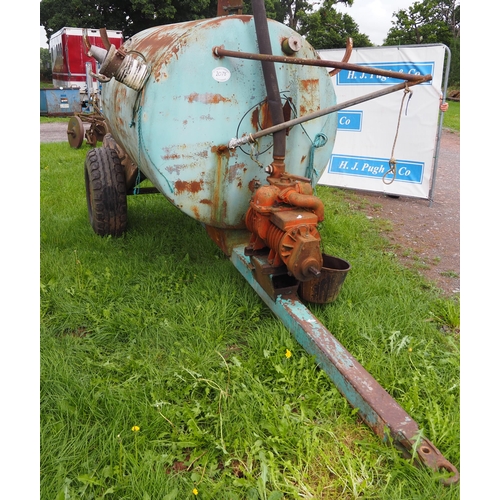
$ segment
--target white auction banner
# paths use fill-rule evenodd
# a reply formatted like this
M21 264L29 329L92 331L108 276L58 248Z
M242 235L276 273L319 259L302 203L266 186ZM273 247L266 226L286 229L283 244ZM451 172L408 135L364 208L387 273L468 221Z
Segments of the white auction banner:
M439 128L440 102L446 46L441 44L432 45L376 47L353 49L348 62L357 65L411 74L432 75L432 81L409 87L410 93L401 90L361 103L338 112L338 129L330 161L319 180L319 184L429 199ZM342 70L332 77L338 104L402 83L404 80L379 76L361 72ZM341 62L346 49L318 50L321 59ZM395 177L390 170L390 158L395 160Z

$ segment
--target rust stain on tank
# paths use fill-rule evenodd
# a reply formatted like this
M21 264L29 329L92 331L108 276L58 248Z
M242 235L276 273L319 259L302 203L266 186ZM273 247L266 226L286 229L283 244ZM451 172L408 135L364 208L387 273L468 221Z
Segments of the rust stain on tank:
M263 129L269 128L269 127L273 126L272 118L271 115L268 102L267 103L267 99L263 104L261 108L261 122Z
M200 204L211 205L212 205L212 201L209 199L201 199L200 202Z
M127 47L142 54L148 62L152 64L152 74L155 80L159 81L167 77L167 75L164 69L169 63L170 59L174 57L178 59L178 53L183 45L183 41L180 35L184 34L176 27L162 26L153 30L144 37L132 37L129 41L130 43ZM186 27L193 23L185 23Z
M124 125L124 120L120 117L116 117L116 119L115 119L119 127L123 129Z
M254 109L252 113L250 118L252 127L257 131L268 128L273 126L272 118L271 114L267 100L259 107ZM291 99L288 97L283 107L283 111L284 121L289 121L291 116L292 109L290 103ZM288 135L290 130L288 127L286 130L286 135Z
M177 145L173 146L166 146L162 148L162 149L164 153L162 157L161 158L165 160L178 160L184 157L186 149L186 145Z
M320 109L320 101L321 103L319 88L319 79L306 79L300 81L300 86L302 90L301 94L302 98L301 103L299 108L301 116L311 113Z
M170 174L174 174L181 175L181 172L184 166L185 165L181 165L177 164L173 166L169 166L165 167L165 171L169 173Z
M317 87L319 83L319 79L304 79L306 80L301 80L300 83L304 91L308 91L309 90L314 86L315 88Z
M217 104L221 102L230 102L230 99L226 98L219 94L206 93L204 94L192 93L184 98L190 103L195 102L200 102L206 104Z
M229 153L230 155L229 148L225 145L220 145L218 146L212 146L211 148L211 152L219 155L223 155L229 158Z
M195 194L201 191L203 187L203 181L187 181L177 180L174 185L177 193L182 193L187 192Z
M240 183L239 181L238 187L241 187L241 177L240 173L245 171L245 164L243 163L238 163L233 165L229 168L228 175L228 181L233 183L236 179L240 178Z
M257 131L260 130L259 108L255 108L251 115L251 122L253 129Z
M181 156L179 153L175 152L172 151L172 148L166 147L162 149L165 153L161 158L165 160L179 159Z
M126 100L127 94L127 88L125 87L122 88L121 87L117 93L118 94L117 97L118 99L122 98L122 99Z
M267 128L271 127L273 125L268 103L267 100L259 107L255 108L251 115L251 123L253 128L258 131Z
M165 47L169 47L169 54L175 55L179 49L174 44L179 38L179 31L169 26L160 26L155 29L153 29L145 36L139 37L132 37L131 41L134 49L139 51L144 55L157 53L161 49Z
M248 186L249 190L253 193L261 186L261 182L257 179L253 179L249 182Z
M215 154L216 164L212 194L212 203L211 218L213 222L218 223L226 218L227 203L224 200L224 190L226 173L229 159L232 155L227 146L223 145L215 146L215 145L211 147L211 152Z
M234 16L235 18L239 19L244 23L246 23L251 22L249 21L253 19L253 16L245 15L242 15L238 16Z
M118 115L119 115L121 110L123 106L127 104L128 100L127 99L127 89L125 86L121 86L119 90L116 95L116 99L112 102L114 102L114 108L117 116Z
M230 18L231 19L237 19L244 23L246 23L250 22L253 18L253 16L247 15L233 15L229 16L226 16L216 17L208 20L206 24L208 26L218 26L222 24L226 20Z

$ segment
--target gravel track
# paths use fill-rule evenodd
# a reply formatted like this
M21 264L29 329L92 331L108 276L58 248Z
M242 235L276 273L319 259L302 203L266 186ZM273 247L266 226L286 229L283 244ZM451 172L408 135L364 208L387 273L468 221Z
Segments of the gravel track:
M406 197L393 198L379 193L358 193L361 197L359 208L370 217L390 220L392 228L384 230L384 236L392 243L394 252L405 266L415 269L440 288L448 296L459 293L460 289L460 134L443 128L441 138L434 192L432 201Z

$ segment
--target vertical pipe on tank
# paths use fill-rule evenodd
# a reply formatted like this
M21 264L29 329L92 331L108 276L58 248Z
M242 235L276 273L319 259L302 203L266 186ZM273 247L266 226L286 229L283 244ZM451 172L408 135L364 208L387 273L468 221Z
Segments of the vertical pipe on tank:
M284 118L276 72L274 63L270 61L262 61L262 66L267 94L269 108L273 125L284 123ZM260 53L265 54L272 55L272 51L264 0L252 0L252 7L256 30L257 39ZM286 148L286 129L273 133L273 149L274 167L271 173L271 177L278 177L284 170L284 163Z

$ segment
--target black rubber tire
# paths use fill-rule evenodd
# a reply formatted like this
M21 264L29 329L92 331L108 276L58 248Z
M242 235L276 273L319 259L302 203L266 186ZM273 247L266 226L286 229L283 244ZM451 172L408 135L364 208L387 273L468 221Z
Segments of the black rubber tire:
M101 147L90 150L87 154L85 162L85 181L87 205L90 223L95 233L101 236L111 236L116 237L121 236L126 229L127 223L127 193L125 180L124 169L115 151L109 148Z

